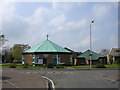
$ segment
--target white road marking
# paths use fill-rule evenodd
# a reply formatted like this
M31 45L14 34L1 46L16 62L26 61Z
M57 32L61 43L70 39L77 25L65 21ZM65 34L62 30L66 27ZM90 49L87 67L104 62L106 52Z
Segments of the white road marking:
M42 76L43 78L49 80L50 81L52 85L52 89L55 90L55 86L52 80L45 76Z
M7 80L3 80L6 82L12 85L17 88L21 88L19 87L13 83Z
M0 71L5 71L1 69L0 69Z

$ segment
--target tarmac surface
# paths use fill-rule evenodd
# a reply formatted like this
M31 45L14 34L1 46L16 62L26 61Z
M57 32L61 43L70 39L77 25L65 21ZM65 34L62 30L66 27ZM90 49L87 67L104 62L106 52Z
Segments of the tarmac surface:
M3 79L2 81L3 87L8 88L12 88L16 86L12 85L11 86L9 82L12 82L13 83L20 88L47 88L47 84L46 80L41 77L44 76L45 76L51 79L53 82L55 86L55 88L118 88L118 84L120 81L118 78L118 71L117 69L113 70L114 69L108 70L105 69L101 70L83 70L61 69L10 69L5 68L3 69L3 73L2 75ZM10 81L8 82L7 83L5 80Z
M47 81L44 79L39 75L26 73L20 73L20 71L18 70L3 69L2 74L2 88L47 88Z

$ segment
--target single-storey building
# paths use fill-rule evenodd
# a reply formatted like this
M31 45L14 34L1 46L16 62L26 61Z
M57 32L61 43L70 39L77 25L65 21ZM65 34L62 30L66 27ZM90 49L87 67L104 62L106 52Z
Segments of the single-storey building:
M108 64L110 64L110 60L112 60L112 62L113 64L116 64L118 59L119 61L120 62L120 48L112 48L109 53L109 55L107 55L107 62L108 62ZM120 63L119 64L120 64Z
M89 65L90 63L90 50L88 50L86 51L80 55L79 54L76 58L76 65ZM97 53L92 51L92 64L97 64L101 62L102 63L106 64L107 63L107 59L103 56Z
M82 52L77 52L70 49L66 47L64 48L72 53L72 58L73 62L72 60L74 66L75 64L76 66L76 58L77 56L82 54Z
M39 65L46 65L51 64L56 65L63 64L68 65L72 65L72 53L69 51L56 44L51 41L47 39L48 40L46 40L35 46L30 49L29 49L23 53L22 60L22 64L28 63L30 65L34 65L32 66Z

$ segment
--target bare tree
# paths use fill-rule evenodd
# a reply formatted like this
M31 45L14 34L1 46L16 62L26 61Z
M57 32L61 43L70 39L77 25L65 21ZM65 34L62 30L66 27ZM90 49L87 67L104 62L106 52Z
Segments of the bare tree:
M100 53L102 55L107 56L108 55L110 50L108 49L102 49Z
M5 35L1 34L0 37L0 54L2 54L2 50L4 45L6 41L9 41L5 39Z
M4 45L6 41L9 41L5 39L5 35L4 35L0 33L0 65L2 62L2 58L3 60L2 55L2 50Z

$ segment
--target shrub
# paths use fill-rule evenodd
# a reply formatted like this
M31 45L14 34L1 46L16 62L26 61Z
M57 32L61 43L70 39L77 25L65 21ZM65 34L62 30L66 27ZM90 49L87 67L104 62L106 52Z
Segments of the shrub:
M18 60L13 60L13 63L18 63Z
M73 66L69 64L68 64L64 64L64 66Z
M104 64L100 63L96 65L95 64L95 68L106 68L106 66Z
M43 68L47 68L47 66L43 66Z
M113 64L113 60L111 56L110 59L110 64Z
M25 63L24 66L29 66L29 64L27 63Z
M62 65L57 65L56 68L66 68Z
M16 64L15 63L11 63L9 66L9 68L16 68Z
M56 68L60 68L60 65L57 65Z
M47 68L47 66L36 66L39 68Z
M53 68L54 65L50 63L46 66L49 68Z
M110 60L110 64L113 64L113 60Z
M28 68L29 64L27 63L25 63L23 67L24 68Z
M120 60L118 58L116 61L116 64L120 65Z

